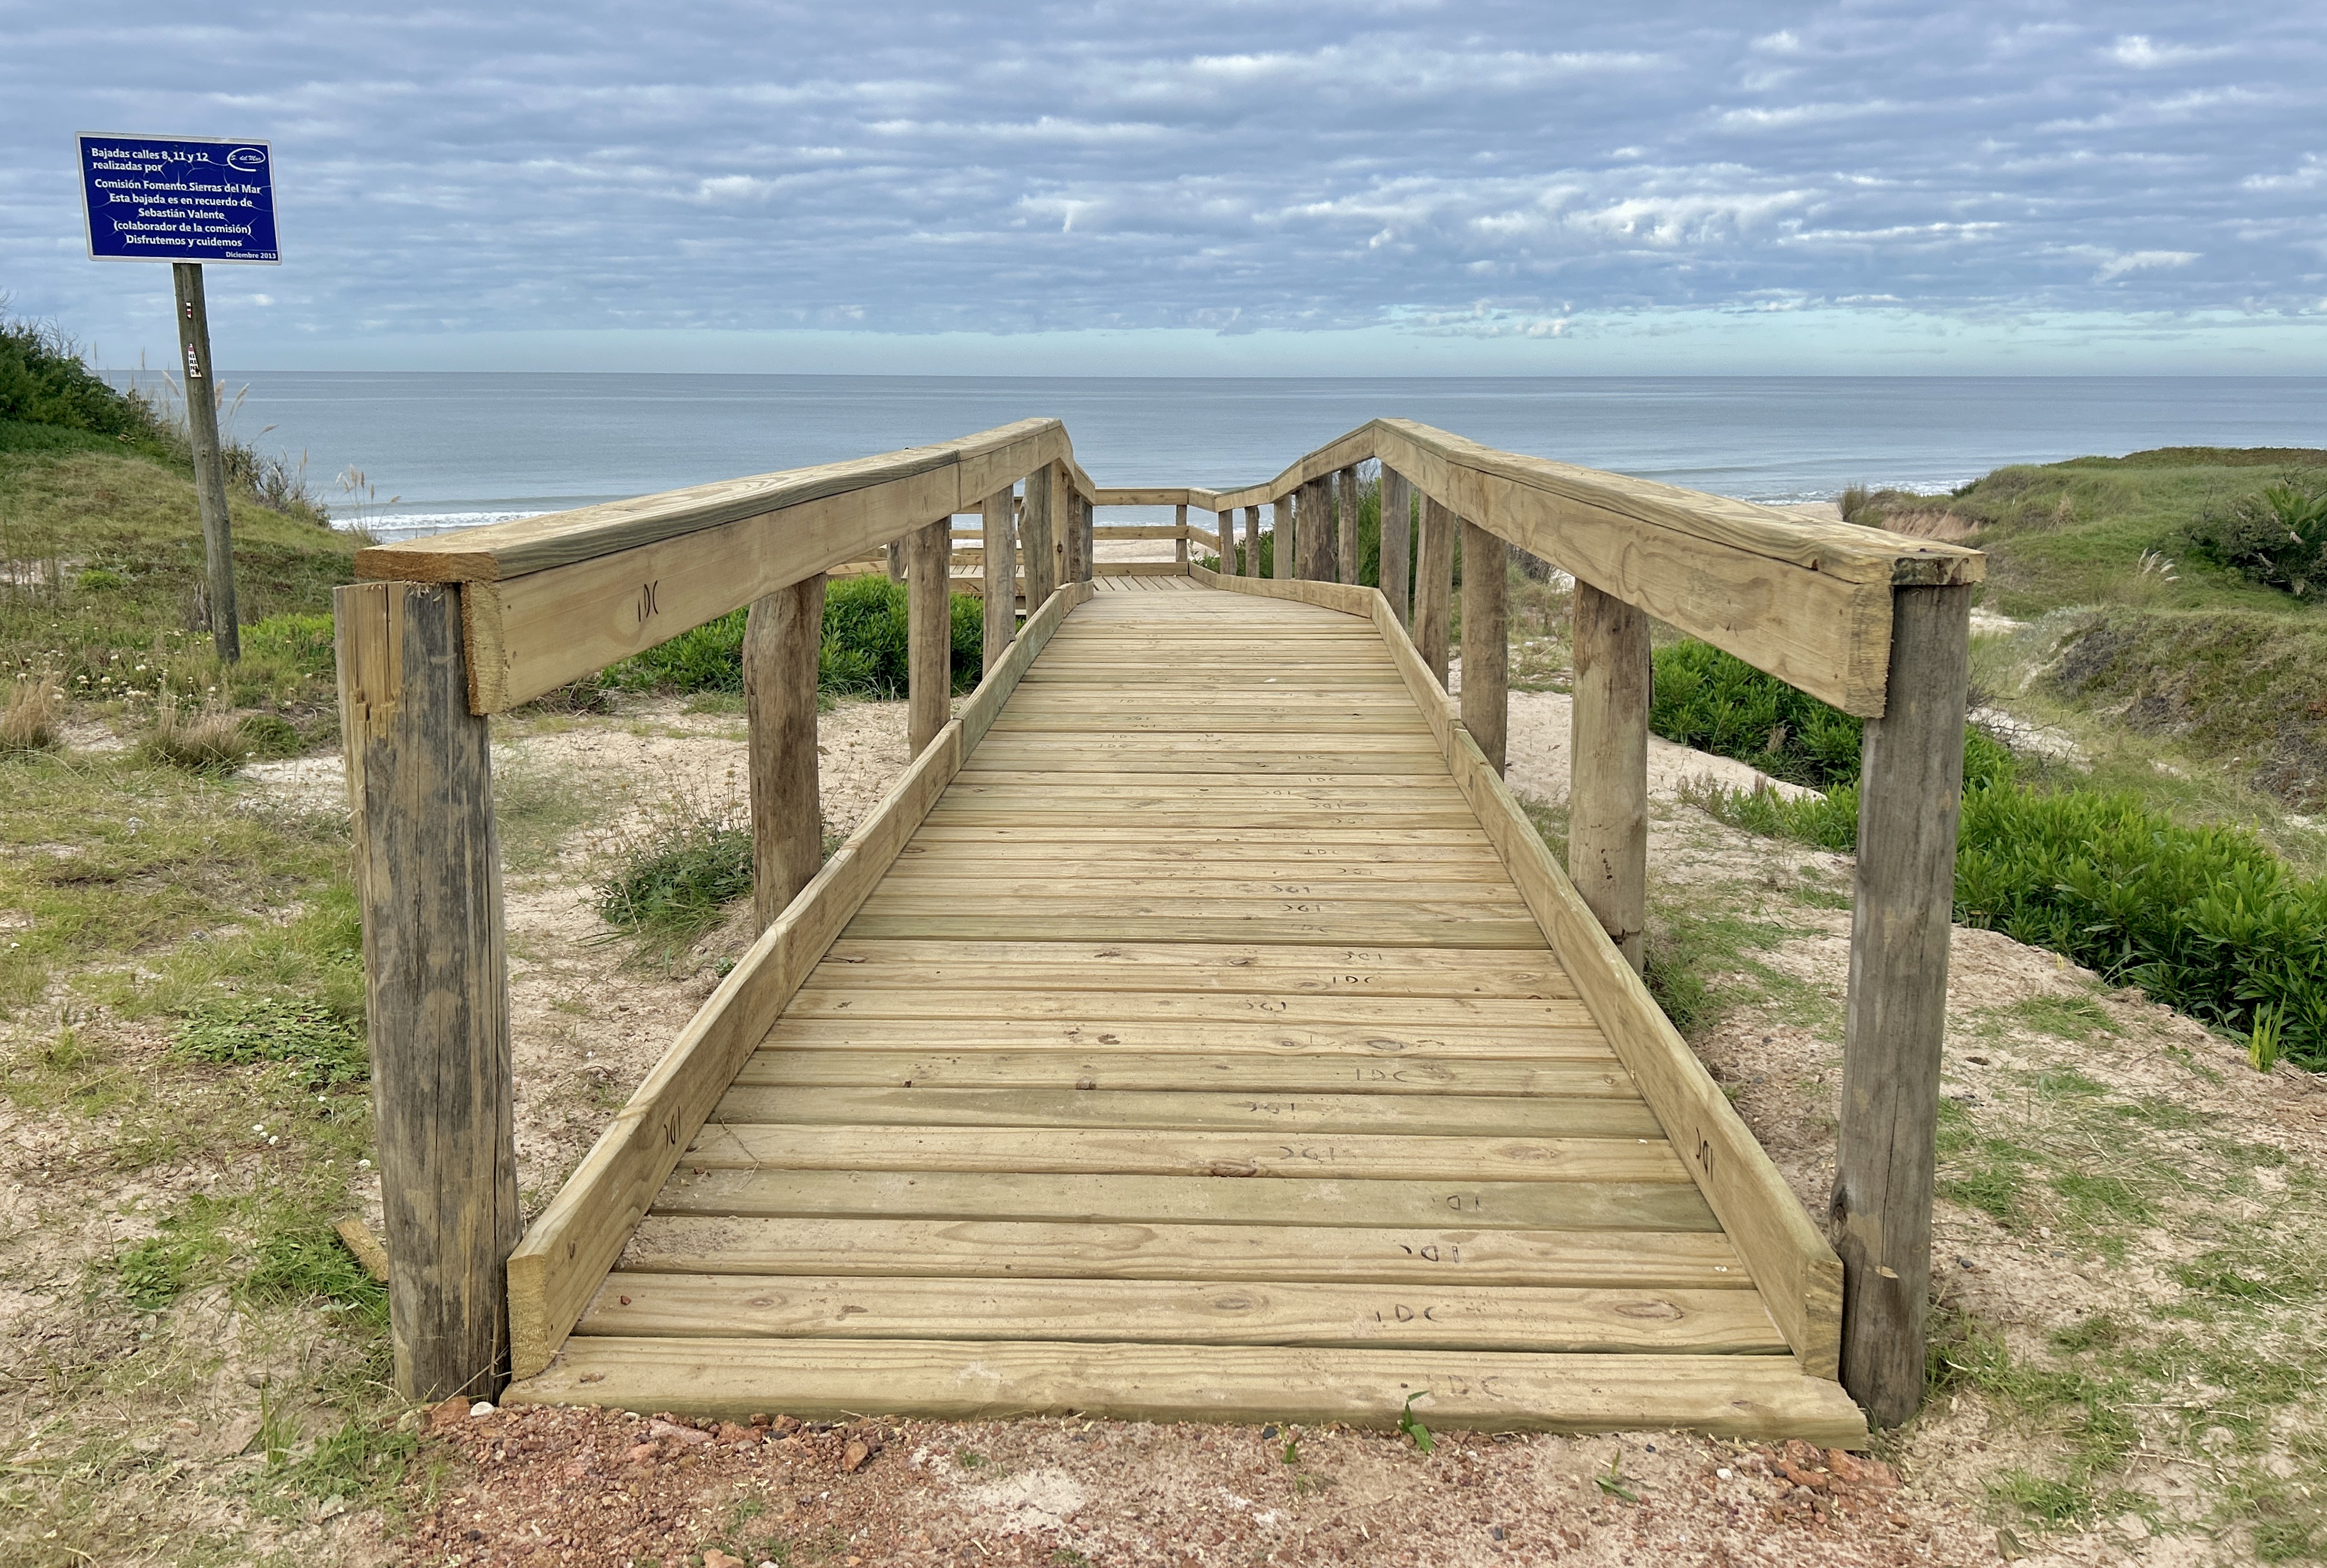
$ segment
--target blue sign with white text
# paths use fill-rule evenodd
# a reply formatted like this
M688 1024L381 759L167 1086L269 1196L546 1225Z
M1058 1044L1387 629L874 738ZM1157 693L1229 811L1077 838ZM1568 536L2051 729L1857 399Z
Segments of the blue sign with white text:
M90 254L93 258L192 262L279 264L270 153L266 142L86 135L78 139Z

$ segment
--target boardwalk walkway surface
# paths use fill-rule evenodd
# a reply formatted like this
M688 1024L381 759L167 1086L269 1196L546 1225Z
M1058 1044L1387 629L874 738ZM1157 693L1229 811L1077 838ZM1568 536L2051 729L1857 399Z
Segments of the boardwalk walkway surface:
M1485 1428L1664 1426L1857 1442L1864 1423L1836 1383L1805 1376L1733 1244L1533 918L1375 626L1334 609L1203 588L1183 576L1115 578L1065 618L946 789L726 1091L554 1360L508 1395L656 1409L993 1414L1070 1409L1128 1416L1382 1421L1416 1394L1433 1423Z

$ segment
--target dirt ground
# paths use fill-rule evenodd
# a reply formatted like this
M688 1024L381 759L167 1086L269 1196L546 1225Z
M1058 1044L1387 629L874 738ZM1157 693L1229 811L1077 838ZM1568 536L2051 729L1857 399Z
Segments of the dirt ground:
M1037 1420L995 1425L911 1422L804 1431L775 1411L767 1428L705 1430L646 1411L408 1412L418 1459L386 1507L325 1501L269 1515L243 1504L268 1387L335 1366L329 1323L258 1341L220 1290L171 1308L173 1332L213 1350L188 1377L179 1424L145 1436L177 1491L243 1531L249 1559L311 1563L704 1564L1388 1563L2193 1563L2254 1560L2257 1537L2221 1498L2270 1484L2306 1507L2316 1415L2274 1406L2261 1436L2147 1424L2089 1504L2036 1519L1997 1492L1999 1476L2061 1476L2078 1428L1975 1378L1950 1383L1913 1425L1879 1439L1872 1460L1661 1433L1491 1438L1442 1433L1427 1455L1397 1434ZM611 715L538 717L511 724L500 746L523 1192L537 1209L702 999L743 937L733 921L675 960L643 964L598 924L591 889L614 853L671 812L741 810L741 720L637 701ZM2072 1073L2108 1102L2177 1107L2191 1127L2236 1129L2235 1147L2203 1131L2145 1134L2166 1159L2196 1169L2226 1149L2255 1167L2209 1205L2319 1188L2327 1093L2290 1068L2265 1077L2199 1026L1998 934L1957 932L1945 1092L1984 1134L2007 1109L2027 1140L2088 1135L2024 1089L2033 1074ZM1674 798L1689 778L1732 779L1738 764L1661 748L1650 856L1658 918L1679 930L1751 919L1770 934L1707 960L1725 1004L1698 1041L1708 1064L1814 1215L1831 1179L1847 938L1847 858L1743 835ZM2062 1333L2105 1320L2154 1324L2187 1304L2176 1271L2199 1247L2163 1210L2106 1240L2065 1220L2008 1224L1974 1204L1942 1199L1936 1239L1942 1312L2032 1358ZM12 1252L0 1314L12 1366L86 1326L65 1307L80 1271L133 1229L117 1218L142 1191L84 1168L71 1196L91 1217L77 1229L47 1228L42 1260ZM820 723L827 824L846 832L903 765L902 705L846 705ZM21 1237L29 1208L56 1202L61 1134L40 1118L0 1106L0 1218ZM1565 797L1565 698L1535 692L1513 698L1510 778L1519 791L1556 805ZM330 811L338 798L335 759L252 767L238 787L257 811ZM47 1438L5 1449L6 1475L28 1473L68 1448ZM153 1545L128 1562L174 1563L170 1508L154 1507ZM202 1181L192 1168L140 1176L150 1189ZM377 1219L377 1197L357 1175L349 1204Z

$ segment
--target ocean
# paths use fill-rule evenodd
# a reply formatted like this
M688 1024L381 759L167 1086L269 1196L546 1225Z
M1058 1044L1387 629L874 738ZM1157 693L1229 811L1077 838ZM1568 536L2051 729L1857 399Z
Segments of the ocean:
M1959 485L1998 466L2167 445L2327 446L2327 378L1649 378L1350 379L1057 378L481 373L264 372L251 375L231 426L237 437L305 462L310 488L341 520L394 538L921 444L1036 415L1063 418L1083 466L1101 483L1238 485L1271 476L1301 453L1378 415L1411 417L1495 446L1753 500L1781 503L1830 499L1852 482L1931 490Z

